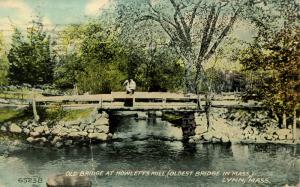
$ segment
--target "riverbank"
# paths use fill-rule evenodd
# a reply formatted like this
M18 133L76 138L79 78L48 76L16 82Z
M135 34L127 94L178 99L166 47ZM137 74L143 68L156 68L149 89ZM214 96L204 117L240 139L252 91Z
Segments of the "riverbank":
M30 119L22 120L18 120L3 122L0 129L2 136L13 137L20 140L26 140L27 143L33 144L53 146L58 148L64 146L71 146L81 144L85 144L89 142L105 141L109 140L112 136L109 132L109 121L108 114L104 112L100 113L96 110L92 110L89 114L84 114L85 116L84 118L81 113L87 113L86 111L82 112L77 112L77 119L74 120L73 112L59 120L46 120L39 123L34 121Z
M111 130L109 116L105 111L100 113L95 109L67 111L52 111L42 122L38 123L31 119L20 114L23 112L14 112L16 116L9 120L1 123L0 132L4 141L11 140L11 144L15 144L15 140L24 142L32 145L47 146L58 148L66 146L86 145L92 143L112 141L116 140L116 137L113 137L113 130ZM195 113L194 118L196 126L194 135L189 138L189 143L239 143L250 144L254 143L291 144L300 144L300 140L293 140L292 129L278 129L277 121L269 117L268 113L264 111L251 111L213 108L211 112L210 119L210 128L207 130L207 123L205 113ZM166 120L161 112L149 113L141 113L134 114L136 120L149 120L149 118L161 118ZM180 118L174 118L176 122L180 122ZM131 116L133 115L124 113L123 115ZM174 124L175 126L180 128L180 125ZM175 141L180 139L170 138ZM110 116L115 119L118 116Z
M210 129L207 128L207 120L205 114L195 114L195 120L196 124L195 135L190 138L190 142L214 142L229 143L227 142L236 143L262 143L285 144L300 144L299 136L296 140L293 139L292 128L290 125L287 129L282 129L278 128L278 122L270 117L267 111L259 110L261 111L249 111L233 109L224 109L216 108L212 109L210 117Z

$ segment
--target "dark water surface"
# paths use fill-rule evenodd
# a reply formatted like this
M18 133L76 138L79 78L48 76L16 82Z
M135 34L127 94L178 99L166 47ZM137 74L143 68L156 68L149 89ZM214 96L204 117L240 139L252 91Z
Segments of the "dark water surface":
M115 122L114 130L116 139L112 142L83 147L70 148L58 150L42 149L32 148L10 152L8 156L0 156L0 187L19 187L44 186L48 176L55 174L59 174L84 171L116 171L112 176L92 176L93 187L190 187L255 186L283 186L287 184L290 186L298 184L300 176L300 146L260 144L247 145L233 144L235 145L207 144L184 144L179 140L181 137L181 130L159 119L153 119L141 121L137 121L133 118L123 118ZM116 172L122 171L127 172L128 175L133 174L129 171L139 171L158 172L153 176L131 176L116 176ZM39 177L44 181L40 184L18 182L19 178L29 177L33 178L35 176ZM165 176L170 170L174 172L185 171L192 172L191 176ZM202 171L203 175L213 172L219 172L219 176L194 176ZM223 172L233 172L230 176L222 176ZM252 179L257 181L248 182L249 175L253 174Z

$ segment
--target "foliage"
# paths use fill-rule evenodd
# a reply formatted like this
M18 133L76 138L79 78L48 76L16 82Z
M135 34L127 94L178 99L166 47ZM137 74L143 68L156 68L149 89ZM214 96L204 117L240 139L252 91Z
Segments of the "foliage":
M27 35L28 36L24 37L19 29L15 29L14 33L12 37L12 45L10 50L8 54L9 66L9 80L14 84L18 84L27 83L33 85L47 84L51 84L53 80L53 70L54 64L50 52L50 37L47 33L43 31L43 24L38 21L33 21L33 25L27 29Z
M241 55L240 59L246 71L253 71L252 75L261 75L255 77L260 82L248 94L256 94L258 99L262 100L267 107L273 110L274 114L279 116L292 113L299 101L298 99L299 95L299 90L297 92L297 87L299 88L300 82L299 77L300 43L299 45L300 37L300 30L299 23L296 18L299 17L299 5L290 2L287 4L280 4L276 10L281 12L282 25L278 24L278 28L273 28L271 20L277 23L276 14L274 17L268 16L262 16L259 27L260 29L257 37ZM295 7L290 7L291 5Z
M122 89L122 83L126 78L126 74L122 71L124 68L127 60L126 55L122 47L117 40L117 32L110 29L104 29L101 24L96 21L92 21L88 23L80 25L72 25L66 28L61 38L64 43L74 45L72 50L66 48L67 52L60 55L60 59L55 72L55 83L62 88L71 88L76 84L78 87L80 92L83 93L88 92L92 94L99 93L108 93L114 90L118 90Z
M179 91L182 87L184 70L180 63L178 57L174 55L172 51L165 48L153 47L155 48L142 51L134 50L132 54L129 57L128 67L127 72L128 70L128 75L136 80L138 85L140 85L141 89L148 91Z
M8 83L7 78L8 68L8 64L7 59L5 53L5 47L4 38L1 32L0 35L0 86L6 85Z

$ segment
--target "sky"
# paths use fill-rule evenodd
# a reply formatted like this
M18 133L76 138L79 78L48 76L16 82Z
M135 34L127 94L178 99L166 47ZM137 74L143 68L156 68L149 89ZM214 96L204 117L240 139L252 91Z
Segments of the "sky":
M30 26L30 22L38 15L42 17L43 21L46 31L56 31L63 27L64 25L74 23L81 23L87 21L88 19L97 17L113 4L115 0L0 0L0 32L4 35L7 45L9 45L14 26L21 29L25 29ZM247 23L245 24L238 24L235 31L239 37L248 39L252 35Z
M62 26L66 24L84 22L90 18L95 17L113 1L111 0L0 0L0 33L1 31L6 39L10 38L14 26L23 29L27 28L31 21L38 15L42 17L46 29L50 30Z

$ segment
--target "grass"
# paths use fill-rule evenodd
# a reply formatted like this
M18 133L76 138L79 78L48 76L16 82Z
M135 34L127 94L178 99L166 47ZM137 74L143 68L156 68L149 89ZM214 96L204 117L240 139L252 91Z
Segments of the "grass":
M65 114L63 118L61 119L64 121L70 121L77 120L77 119L89 117L89 116L93 110L94 109L80 109L76 110L73 110L65 111Z
M7 108L0 108L0 122L13 121L16 119L20 119L24 117L25 115L24 110L11 109Z
M86 109L68 110L64 110L60 107L54 107L50 108L44 109L39 108L37 109L38 113L38 114L41 118L41 121L49 120L52 121L59 121L61 120L66 121L70 121L77 120L77 119L89 117L89 116L93 110L94 109ZM4 122L11 121L13 122L22 120L33 119L33 113L31 107L30 107L26 109L18 109L20 110L9 108L0 108L0 123Z

